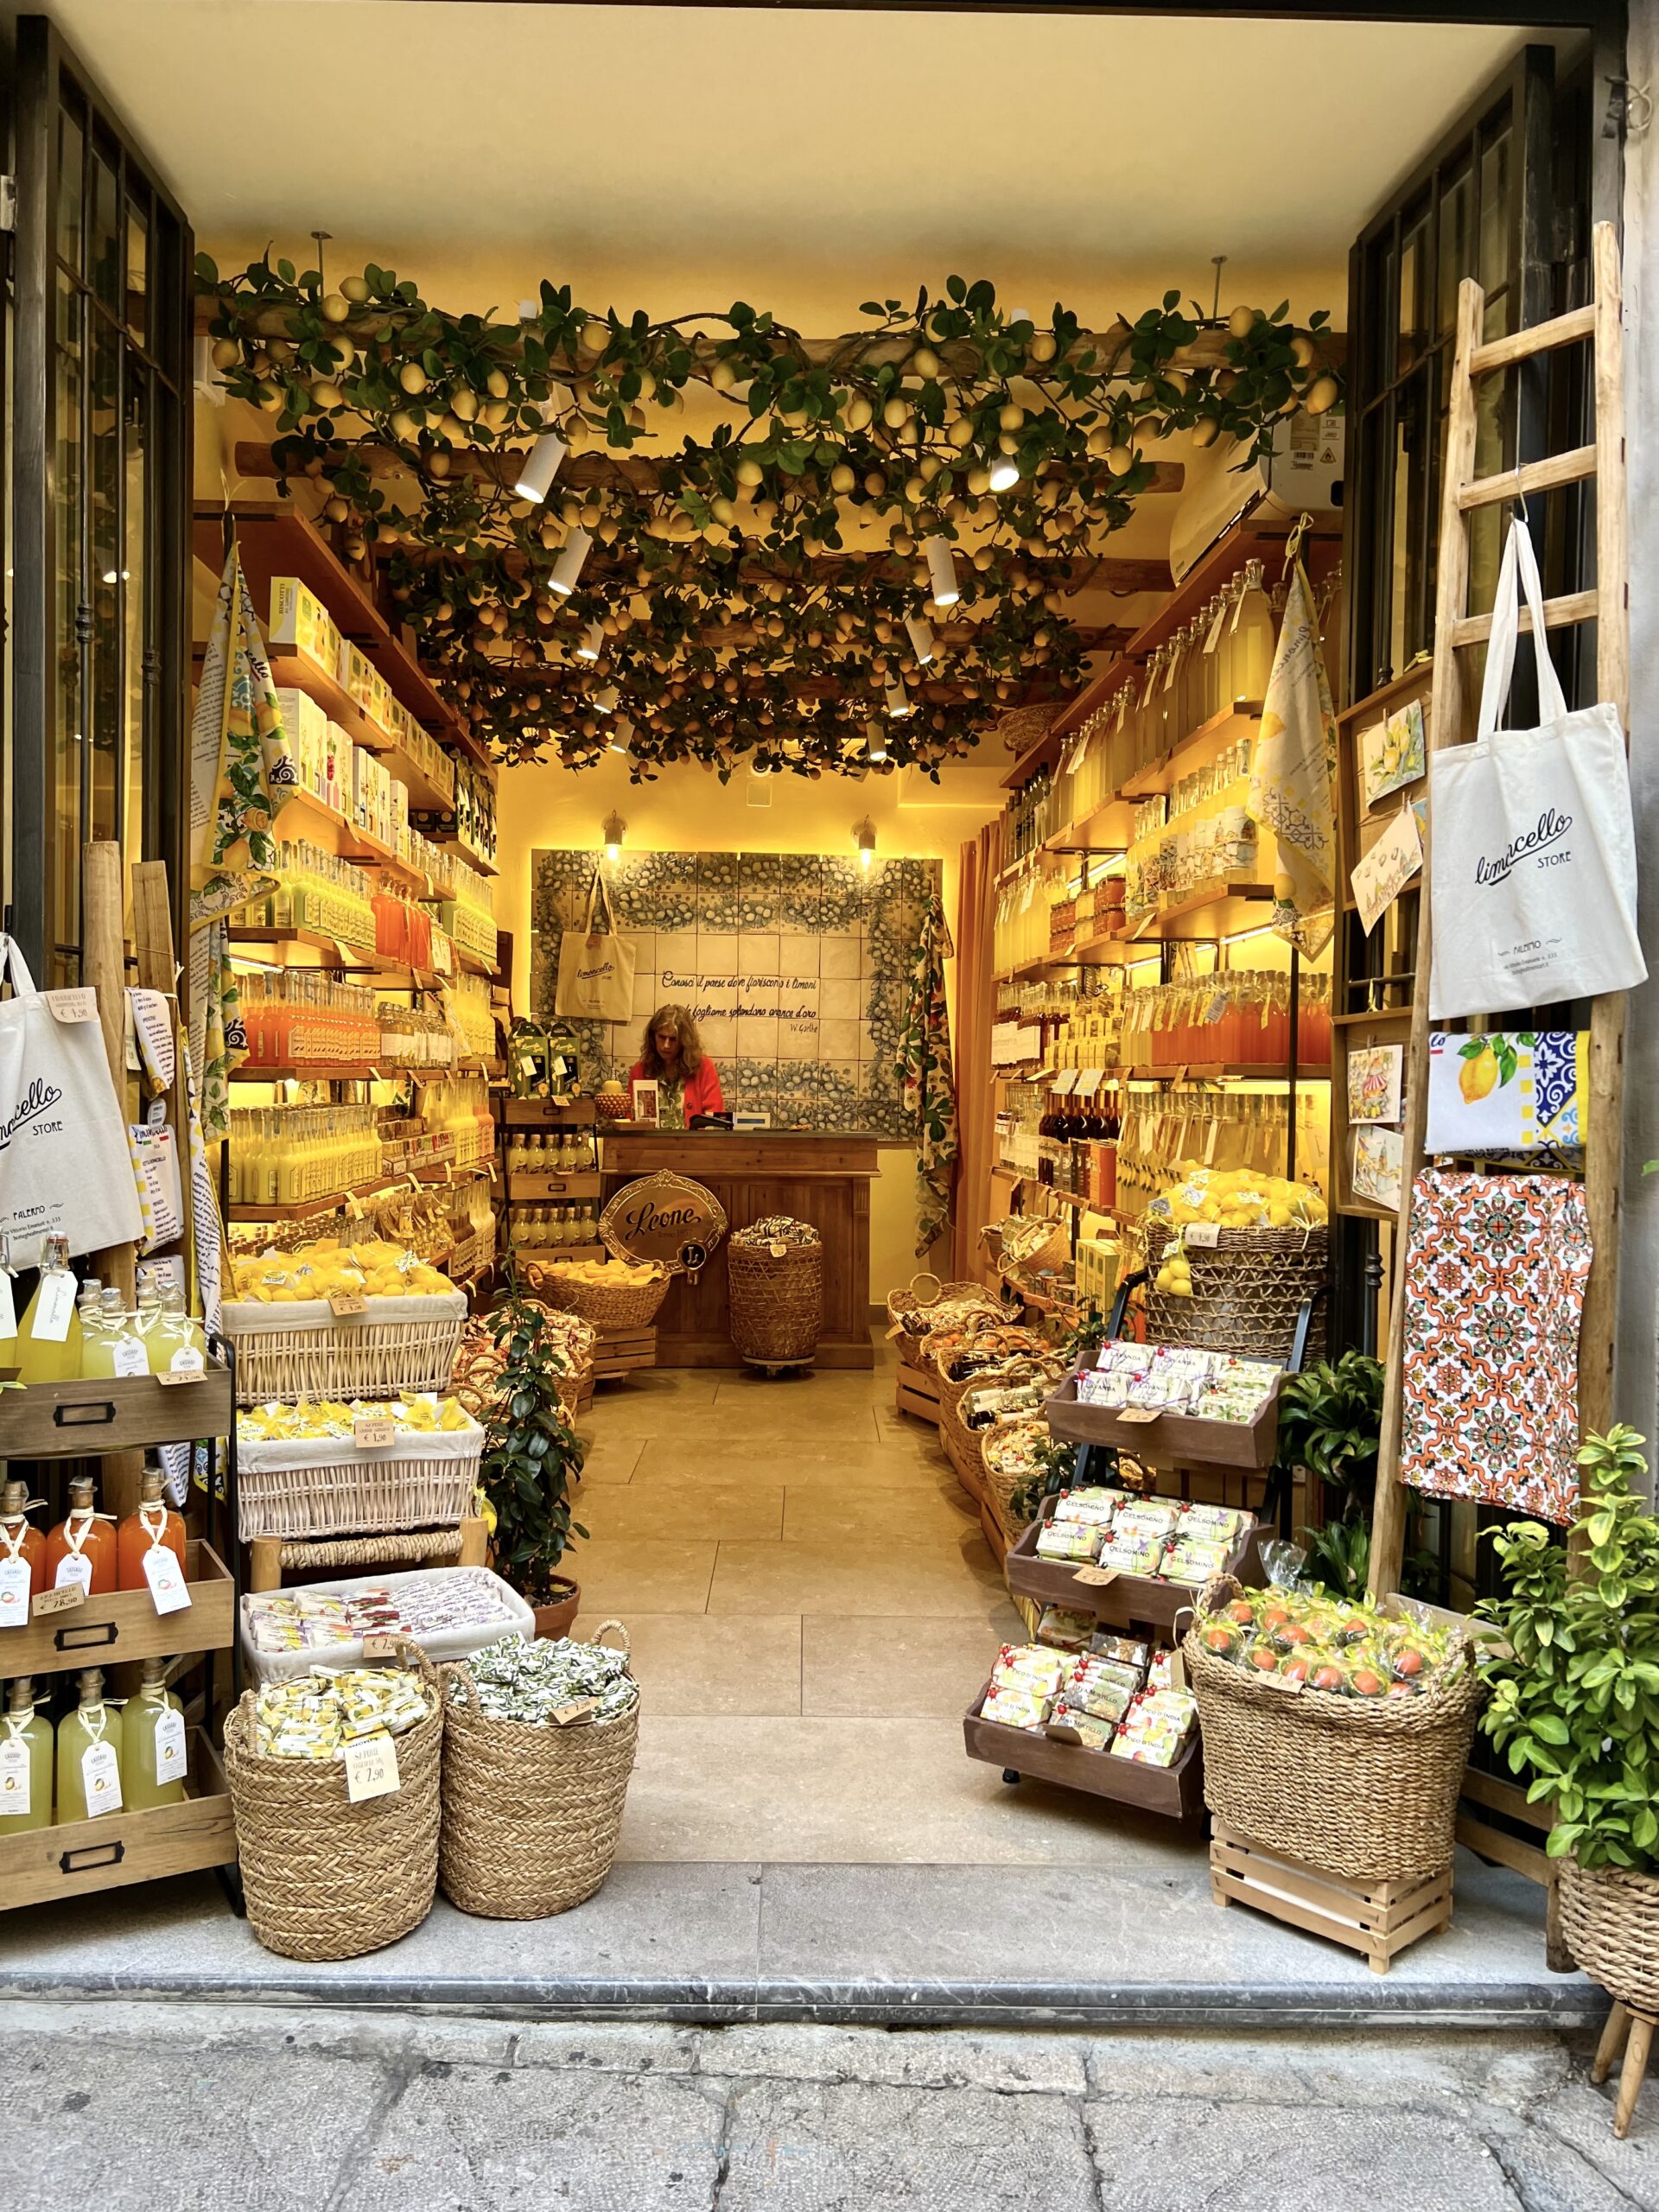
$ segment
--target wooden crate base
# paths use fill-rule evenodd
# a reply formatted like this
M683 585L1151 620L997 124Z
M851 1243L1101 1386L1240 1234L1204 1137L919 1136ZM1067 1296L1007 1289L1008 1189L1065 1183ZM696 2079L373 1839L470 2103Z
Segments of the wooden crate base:
M964 1744L968 1757L1000 1767L1011 1783L1030 1777L1180 1821L1197 1819L1203 1811L1202 1746L1197 1728L1173 1767L1158 1768L982 1718L980 1710L989 1690L988 1681L963 1719Z
M658 1332L654 1325L639 1328L601 1331L594 1358L594 1376L597 1382L642 1369L654 1368L658 1363Z
M982 1462L977 1448L969 1451L951 1430L942 1425L938 1428L939 1444L963 1487L982 1509L988 1503Z
M203 1730L190 1730L188 1736L190 1765L183 1802L141 1811L121 1810L91 1819L0 1837L0 1911L174 1874L200 1871L235 1862L237 1848L231 1801L220 1762Z
M895 1408L899 1413L910 1415L931 1426L937 1426L940 1400L938 1378L901 1360L898 1366L895 1390Z
M1325 1937L1361 1954L1375 1974L1386 1974L1393 1957L1420 1938L1451 1925L1453 1878L1450 1866L1438 1874L1398 1882L1363 1882L1333 1874L1243 1839L1215 1821L1211 1851L1211 1891L1217 1904L1243 1904L1286 1923Z

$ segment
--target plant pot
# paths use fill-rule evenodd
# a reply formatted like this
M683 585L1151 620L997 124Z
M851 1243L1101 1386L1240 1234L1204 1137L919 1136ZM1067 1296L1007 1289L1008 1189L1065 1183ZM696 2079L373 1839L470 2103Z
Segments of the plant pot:
M573 1580L560 1577L556 1585L565 1592L550 1603L533 1607L537 1638L545 1640L556 1640L568 1636L576 1617L580 1600L579 1586Z
M1562 1931L1571 1955L1581 1968L1624 2005L1649 2014L1659 2010L1659 1877L1610 1866L1584 1869L1571 1854L1560 1862L1560 1894Z

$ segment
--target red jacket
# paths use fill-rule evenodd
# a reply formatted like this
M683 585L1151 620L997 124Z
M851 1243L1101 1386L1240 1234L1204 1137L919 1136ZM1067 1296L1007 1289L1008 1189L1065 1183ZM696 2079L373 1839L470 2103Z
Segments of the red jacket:
M723 1111L723 1098L717 1071L711 1058L705 1055L696 1071L686 1076L683 1088L683 1111L688 1124L694 1115ZM630 1082L649 1080L643 1061L634 1064L630 1071Z

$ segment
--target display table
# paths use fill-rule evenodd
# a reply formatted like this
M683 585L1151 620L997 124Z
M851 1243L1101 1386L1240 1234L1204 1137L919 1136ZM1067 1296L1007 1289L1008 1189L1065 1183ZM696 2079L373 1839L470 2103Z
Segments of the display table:
M636 1177L667 1170L702 1184L716 1197L734 1230L770 1215L790 1214L817 1227L824 1244L824 1323L816 1361L823 1368L871 1368L874 1363L869 1311L869 1185L878 1173L878 1141L863 1135L792 1131L676 1131L622 1128L606 1130L601 1143L605 1199ZM723 1244L696 1283L677 1277L658 1316L658 1365L693 1367L744 1365L730 1340L726 1258Z

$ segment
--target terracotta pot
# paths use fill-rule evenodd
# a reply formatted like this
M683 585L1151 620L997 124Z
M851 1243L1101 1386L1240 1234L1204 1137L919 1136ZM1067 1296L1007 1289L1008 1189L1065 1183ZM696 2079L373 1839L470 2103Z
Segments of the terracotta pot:
M535 1632L537 1639L556 1640L568 1636L576 1618L580 1599L579 1585L562 1577L558 1584L567 1593L553 1602L534 1607Z

